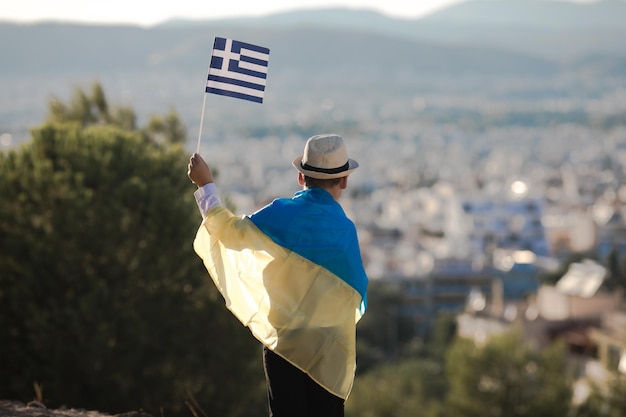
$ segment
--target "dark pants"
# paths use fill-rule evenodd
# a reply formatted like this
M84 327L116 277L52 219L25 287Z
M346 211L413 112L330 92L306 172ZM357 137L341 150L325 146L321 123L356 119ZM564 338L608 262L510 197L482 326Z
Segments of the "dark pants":
M264 346L263 351L263 361L268 390L269 412L269 417L344 417L344 400L332 394L318 384L306 374Z

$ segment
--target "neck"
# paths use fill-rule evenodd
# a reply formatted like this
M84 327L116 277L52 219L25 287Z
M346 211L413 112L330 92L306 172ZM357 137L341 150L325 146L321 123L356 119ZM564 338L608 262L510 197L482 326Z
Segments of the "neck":
M331 189L327 189L327 190L333 197L336 201L338 201L342 193L342 189L338 186L336 186Z
M319 187L309 187L305 186L303 186L303 190L307 190L311 188L319 188L324 190L328 192L332 196L334 200L338 201L342 193L342 191L341 187L337 186L329 188Z

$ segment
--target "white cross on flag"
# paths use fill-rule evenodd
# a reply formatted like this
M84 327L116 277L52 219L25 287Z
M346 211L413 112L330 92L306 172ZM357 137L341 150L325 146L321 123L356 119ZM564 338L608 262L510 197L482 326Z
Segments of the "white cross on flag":
M265 89L269 56L269 48L258 46L230 39L215 37L205 92L228 96L255 102L262 103Z

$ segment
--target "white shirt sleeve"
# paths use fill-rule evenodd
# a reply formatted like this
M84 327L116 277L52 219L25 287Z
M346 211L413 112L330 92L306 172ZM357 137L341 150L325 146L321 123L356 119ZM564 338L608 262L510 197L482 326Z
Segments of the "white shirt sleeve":
M198 207L204 220L205 216L206 218L206 213L213 207L217 205L222 205L218 195L216 185L213 183L209 183L197 189L194 193Z

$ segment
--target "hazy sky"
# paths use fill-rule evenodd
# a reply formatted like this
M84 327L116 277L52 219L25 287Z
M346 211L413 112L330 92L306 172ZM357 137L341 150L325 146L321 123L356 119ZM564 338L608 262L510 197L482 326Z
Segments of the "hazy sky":
M133 23L143 25L148 25L172 18L179 17L203 19L221 17L256 16L287 10L327 7L365 8L375 10L394 17L414 18L466 0L296 0L247 0L243 1L223 0L211 0L203 2L198 0L177 0L173 1L145 0L3 0L3 4L0 8L0 20L8 20L26 22L45 20L53 20L110 23ZM588 2L596 0L563 0L567 1Z

